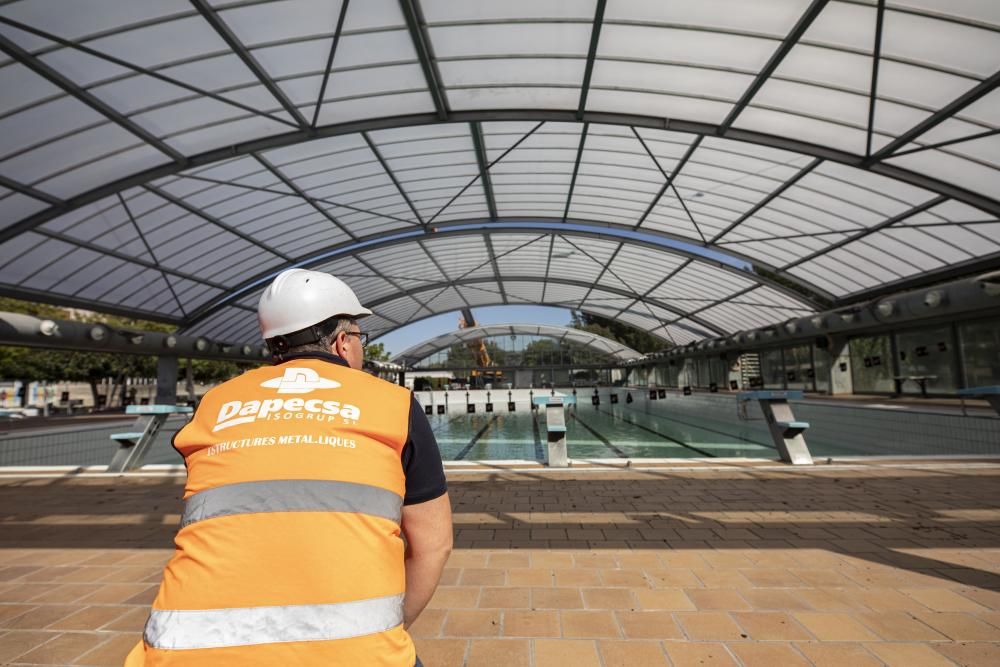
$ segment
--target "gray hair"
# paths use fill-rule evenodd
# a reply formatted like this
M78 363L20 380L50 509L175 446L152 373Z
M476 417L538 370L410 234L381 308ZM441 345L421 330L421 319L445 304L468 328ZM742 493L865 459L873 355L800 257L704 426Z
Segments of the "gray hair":
M351 331L351 327L355 324L355 320L351 318L338 318L335 325L329 332L316 341L291 347L283 355L299 354L317 352L329 353L333 345L338 334L342 331ZM328 323L333 324L333 319Z

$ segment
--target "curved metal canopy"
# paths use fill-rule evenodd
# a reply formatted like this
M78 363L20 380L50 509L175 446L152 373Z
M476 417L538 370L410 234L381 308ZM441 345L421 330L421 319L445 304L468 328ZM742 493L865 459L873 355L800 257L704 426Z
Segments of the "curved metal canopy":
M744 258L835 303L1000 264L1000 203L996 195L1000 157L1000 3L966 0L705 0L701 2L523 0L495 3L407 0L81 1L19 0L0 5L0 282L1 293L176 323L190 332L249 330L218 324L259 282L287 265L319 264L336 251L368 259L367 275L352 284L362 292L396 291L383 331L440 310L412 299L415 285L390 279L406 267L372 260L371 243L408 232L416 247L435 244L435 228L526 220L643 232ZM591 276L593 290L640 300L604 309L641 320L650 308L666 308L644 327L668 335L670 325L697 337L742 328L745 292L685 293L694 308L654 302L643 288L621 287L610 268ZM549 292L540 275L496 269L494 303L511 302L506 283L527 283L529 298ZM442 271L441 286L448 295L470 292L472 277ZM492 257L503 234L478 233L477 242ZM781 292L781 309L808 310L810 305ZM645 268L663 278L676 269L668 263ZM577 293L563 302L599 307ZM754 293L770 288L746 274ZM775 313L751 307L768 322Z
M569 342L586 347L621 362L643 358L641 353L618 342L590 332L567 327L532 324L502 324L480 326L461 329L440 335L416 345L395 356L392 362L412 366L435 353L455 345L490 337L501 336L540 336Z
M614 318L677 344L778 323L816 311L813 306L794 292L754 274L657 244L580 230L508 229L491 228L444 231L374 243L306 266L342 277L376 315L365 319L364 328L376 336L428 317L468 307L510 304L556 306ZM258 336L256 305L266 283L262 283L209 311L185 333L223 340L255 340Z

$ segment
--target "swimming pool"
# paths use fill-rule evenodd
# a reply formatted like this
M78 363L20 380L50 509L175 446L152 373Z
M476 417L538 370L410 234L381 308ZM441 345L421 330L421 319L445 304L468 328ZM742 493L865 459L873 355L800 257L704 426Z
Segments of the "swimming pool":
M721 431L709 424L698 425L615 407L580 406L566 408L567 445L569 458L679 458L734 457L773 458L777 455L775 448L750 435ZM444 460L502 460L509 459L544 460L546 455L546 426L544 412L521 412L433 415L429 417Z

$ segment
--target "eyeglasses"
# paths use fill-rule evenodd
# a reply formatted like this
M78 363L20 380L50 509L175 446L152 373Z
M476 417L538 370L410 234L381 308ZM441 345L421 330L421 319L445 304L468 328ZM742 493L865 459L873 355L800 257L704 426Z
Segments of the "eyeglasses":
M369 333L365 332L357 331L348 331L343 333L347 335L354 335L358 336L361 346L363 350L367 348L369 340Z

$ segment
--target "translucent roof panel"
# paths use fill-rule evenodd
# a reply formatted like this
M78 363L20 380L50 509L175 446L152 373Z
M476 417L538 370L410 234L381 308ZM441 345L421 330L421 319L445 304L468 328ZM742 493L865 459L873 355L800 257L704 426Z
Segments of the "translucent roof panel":
M772 325L815 310L814 306L781 287L764 285L756 275L663 246L581 231L550 231L527 233L513 229L484 231L472 229L391 240L309 265L339 276L355 290L362 302L389 324L372 332L382 334L423 317L478 306L530 303L577 309L622 321L669 340L673 324L692 322L699 339L748 328L746 316L718 314L712 319L700 315L732 300L754 313L753 320ZM190 326L187 332L207 336L219 326L214 316ZM264 285L260 285L239 298L239 306L252 311Z
M736 266L755 266L835 305L997 264L1000 166L1000 12L994 2L927 0L703 0L699 2L518 0L472 4L445 0L163 0L159 2L12 0L0 5L0 292L12 296L55 295L66 305L117 312L132 310L193 330L240 301L283 266L342 264L370 300L398 299L380 321L388 328L459 304L557 302L618 314L672 341L724 332L764 316L736 302L761 282L688 256L692 247L726 254ZM504 230L468 247L462 235L443 239L440 233L473 228ZM568 230L632 234L628 240L551 232L558 224ZM652 248L651 240L675 244L671 256ZM420 241L405 250L396 240L410 236ZM785 305L759 309L777 319Z
M528 324L503 324L472 327L440 335L411 347L393 358L393 363L415 366L422 360L441 350L447 349L456 344L499 336L537 336L569 341L592 349L607 356L613 360L620 362L643 357L640 353L622 344L596 334L572 328L548 325Z

